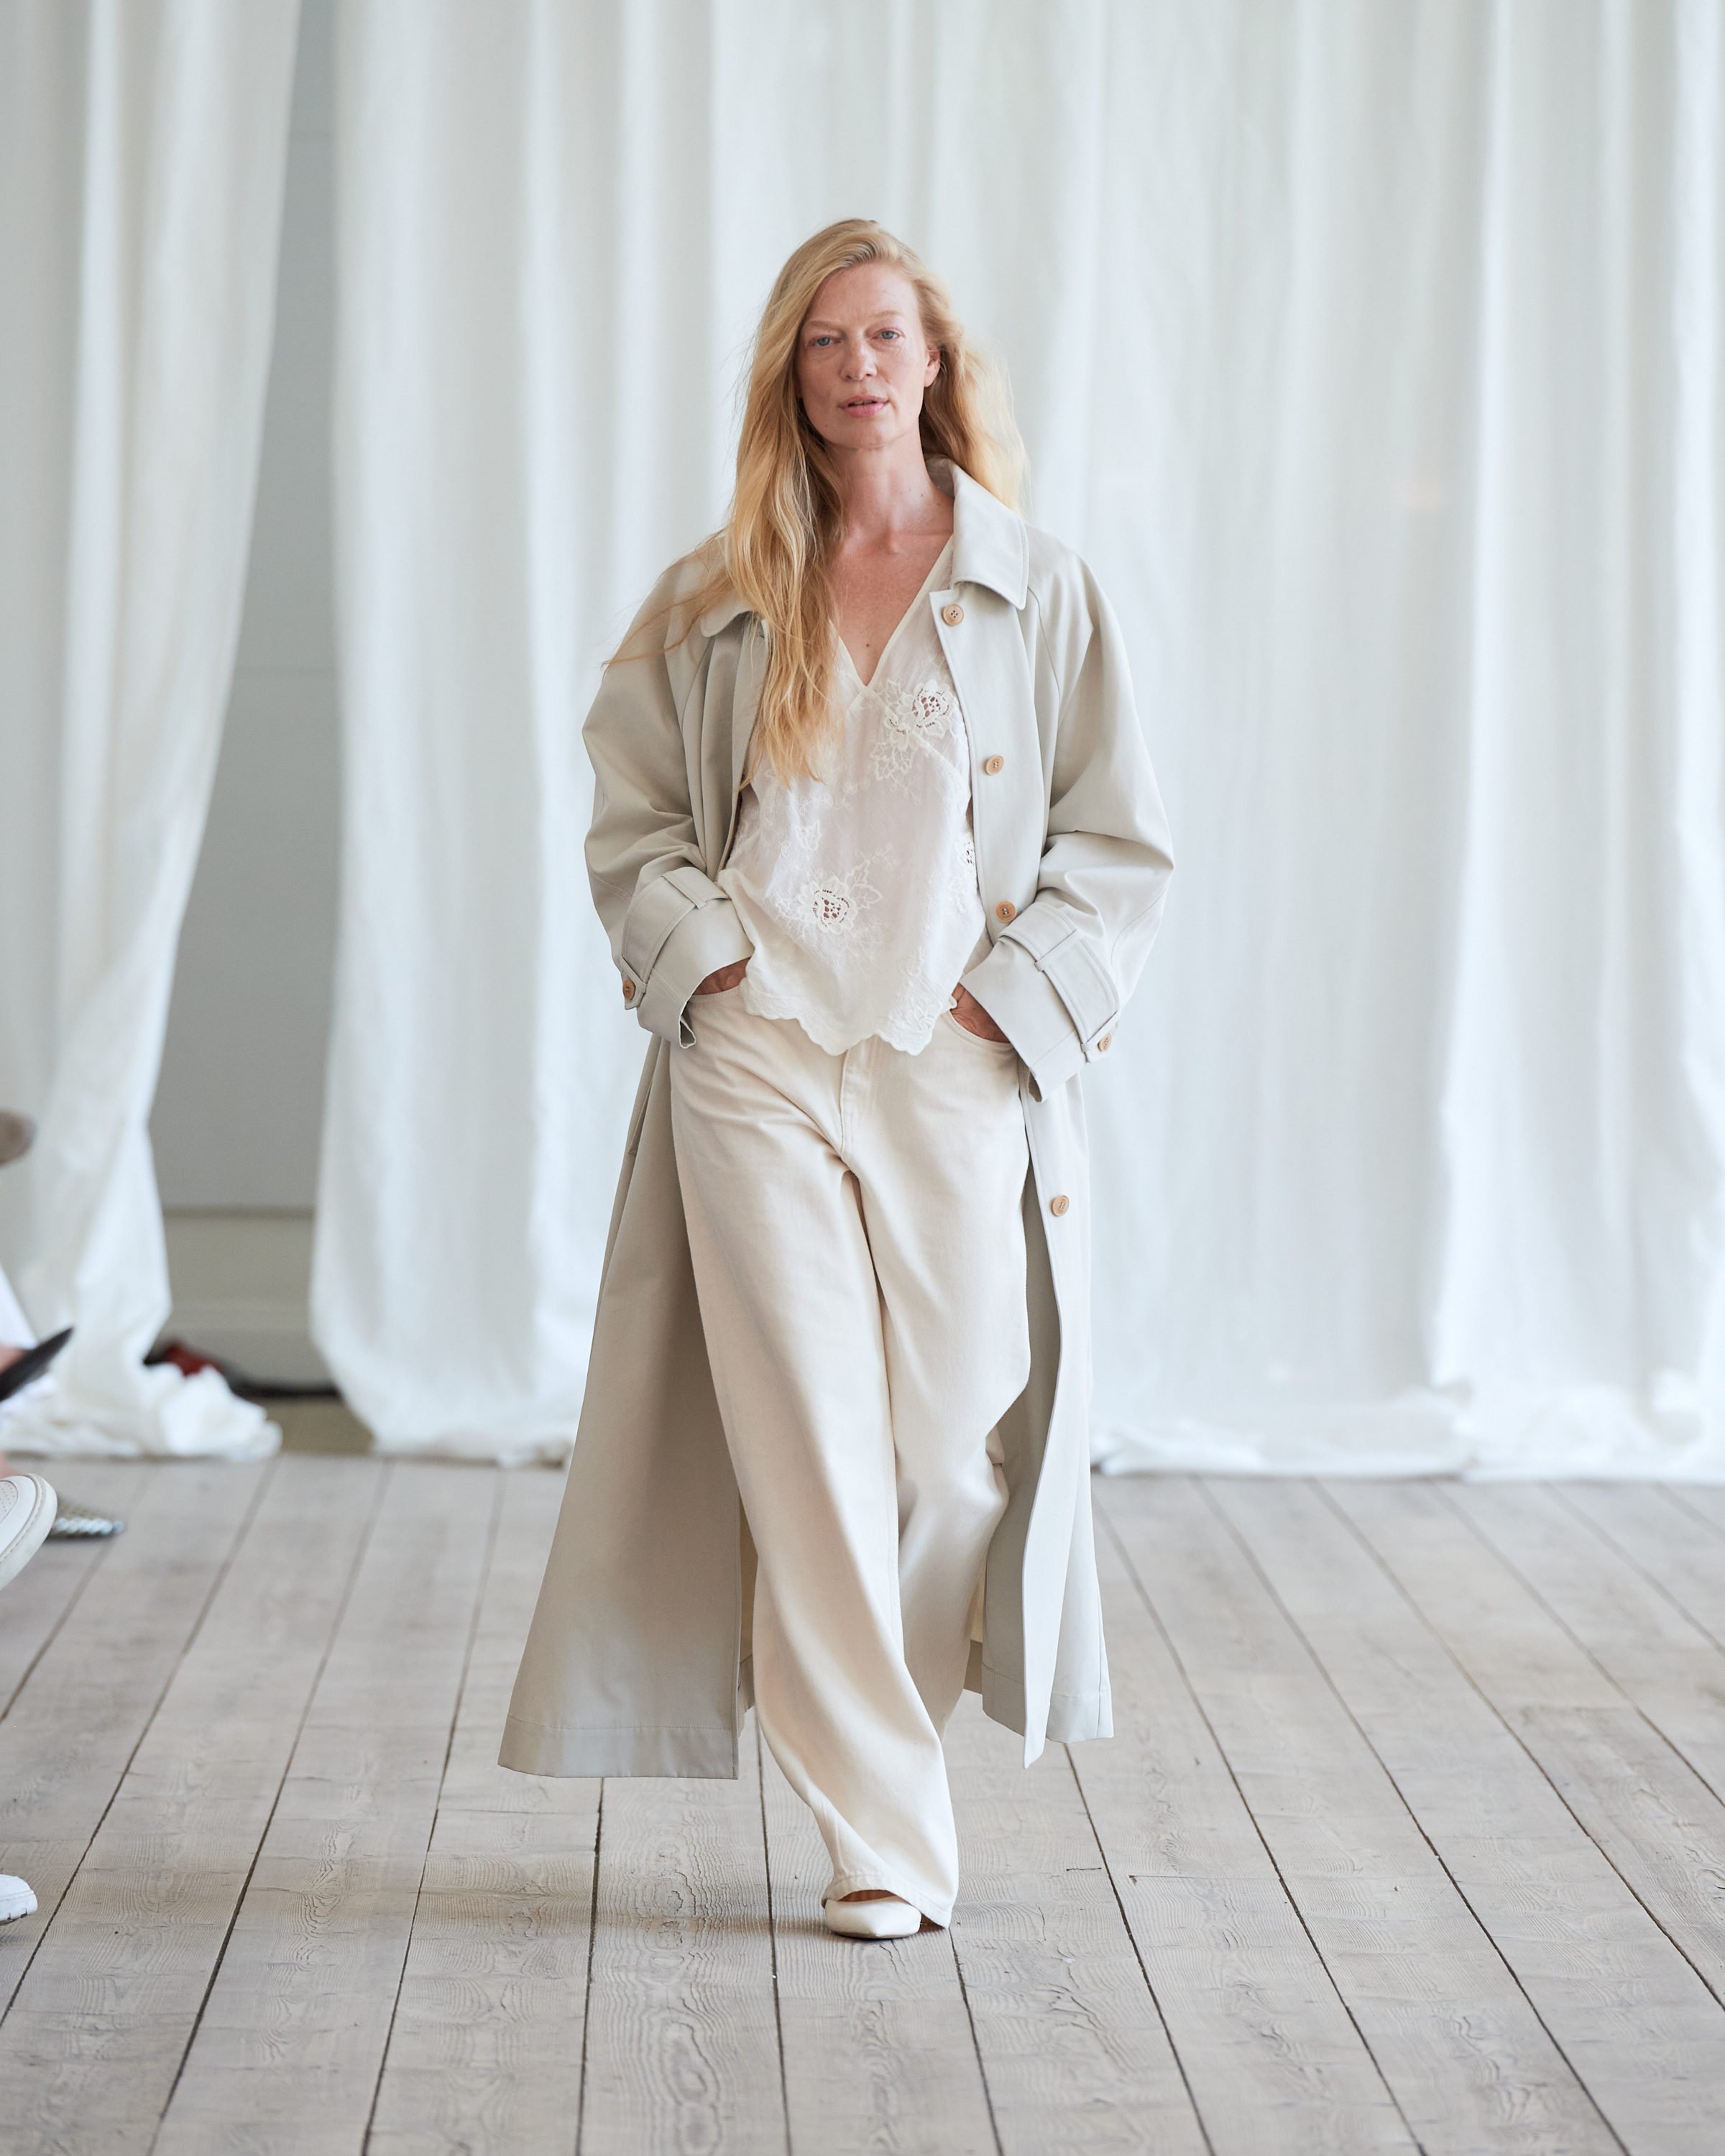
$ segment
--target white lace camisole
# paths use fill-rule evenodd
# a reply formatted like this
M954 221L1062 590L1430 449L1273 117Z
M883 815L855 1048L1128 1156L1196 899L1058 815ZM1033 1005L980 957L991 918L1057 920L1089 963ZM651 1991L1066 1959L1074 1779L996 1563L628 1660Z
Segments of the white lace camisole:
M836 1055L874 1035L911 1054L926 1046L962 975L988 948L972 832L968 739L927 600L950 572L949 540L864 684L834 627L834 726L819 779L802 776L788 787L762 764L742 798L733 845L716 880L735 905L754 947L742 988L744 1007L757 1015L795 1019L818 1045Z

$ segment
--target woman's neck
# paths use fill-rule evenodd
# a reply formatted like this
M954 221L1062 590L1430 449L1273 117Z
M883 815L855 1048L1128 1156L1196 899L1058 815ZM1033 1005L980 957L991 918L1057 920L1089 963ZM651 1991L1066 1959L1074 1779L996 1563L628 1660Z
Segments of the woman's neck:
M863 548L882 547L890 551L898 536L951 531L952 501L929 477L919 439L910 437L888 449L850 452L835 459L843 506L845 543Z

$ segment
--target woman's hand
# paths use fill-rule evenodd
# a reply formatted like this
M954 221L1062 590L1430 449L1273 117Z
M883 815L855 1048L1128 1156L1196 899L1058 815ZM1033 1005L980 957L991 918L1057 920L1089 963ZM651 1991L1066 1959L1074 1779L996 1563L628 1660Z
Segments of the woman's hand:
M732 963L711 973L698 984L694 993L697 994L709 994L722 992L737 985L744 978L749 961L746 959Z
M1008 1043L1008 1037L999 1028L988 1012L960 983L955 989L956 1002L952 1009L952 1017L963 1029L980 1038L1004 1044Z

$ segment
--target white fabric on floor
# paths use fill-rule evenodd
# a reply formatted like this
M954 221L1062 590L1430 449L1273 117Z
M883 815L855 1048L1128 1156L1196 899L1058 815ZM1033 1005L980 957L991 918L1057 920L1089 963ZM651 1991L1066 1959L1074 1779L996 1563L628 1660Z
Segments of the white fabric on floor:
M38 1336L27 1318L3 1270L0 1270L0 1348L28 1348L37 1344ZM11 1426L20 1414L34 1411L57 1389L52 1369L10 1398L0 1401L0 1452L10 1440Z
M0 1348L28 1348L37 1344L38 1335L29 1323L3 1270L0 1270Z
M657 571L721 515L743 344L783 254L836 214L879 215L949 275L963 314L1010 363L1034 464L1034 514L1091 559L1125 624L1180 862L1163 942L1107 1067L1088 1075L1098 1158L1096 1445L1107 1466L1725 1476L1725 844L1721 828L1725 19L1714 0L1408 0L1399 7L888 0L858 16L778 3L347 1L342 52L339 517L347 717L347 899L316 1296L321 1346L390 1446L526 1455L567 1444L626 1106L643 1049L589 911L578 854L587 789L577 730L600 655Z
M0 1172L0 1230L22 1299L39 1332L76 1326L51 1391L20 1400L5 1433L12 1450L255 1455L275 1447L275 1427L209 1372L192 1378L141 1363L171 1307L161 1217L146 1131L182 915L201 836L237 636L269 352L298 0L68 0L0 13L0 1102L34 1113L41 1132L28 1158Z

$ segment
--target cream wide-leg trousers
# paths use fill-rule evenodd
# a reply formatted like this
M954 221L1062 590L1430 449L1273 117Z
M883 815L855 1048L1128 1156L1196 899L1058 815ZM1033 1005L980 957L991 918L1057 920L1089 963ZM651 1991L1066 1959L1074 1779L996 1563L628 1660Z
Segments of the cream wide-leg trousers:
M875 1037L836 1056L814 1045L795 1022L751 1014L738 988L691 1000L695 1044L671 1055L673 1132L704 1332L737 1481L758 1559L752 1612L753 1693L763 1738L788 1781L814 1811L834 1864L829 1898L865 1887L888 1889L945 1924L958 1889L957 1842L941 1735L962 1693L983 1565L1006 1499L993 1427L1028 1382L1029 1359L1021 1199L1029 1162L1014 1054L942 1018L927 1047L910 1055Z

